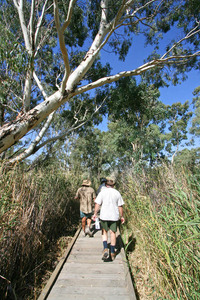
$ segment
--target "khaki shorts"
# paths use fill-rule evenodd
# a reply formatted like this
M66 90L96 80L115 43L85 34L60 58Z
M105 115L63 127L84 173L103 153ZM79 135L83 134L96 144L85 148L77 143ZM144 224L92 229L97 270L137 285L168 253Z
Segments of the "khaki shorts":
M105 231L109 231L110 230L114 232L118 231L117 230L117 227L118 221L107 221L101 220L101 228L105 230Z

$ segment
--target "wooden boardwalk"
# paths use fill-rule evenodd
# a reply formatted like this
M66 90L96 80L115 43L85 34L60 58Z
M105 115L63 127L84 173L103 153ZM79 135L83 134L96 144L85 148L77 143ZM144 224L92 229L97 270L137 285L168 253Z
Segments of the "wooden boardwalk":
M109 260L105 262L102 259L102 247L101 230L95 232L94 237L90 238L88 236L84 237L82 231L79 230L76 234L71 246L67 251L66 255L59 264L57 268L52 275L44 290L42 292L38 300L42 300L46 299L51 300L69 300L78 299L83 300L87 299L104 300L136 300L136 298L134 290L122 245L120 236L118 233L117 242L118 253L114 261Z

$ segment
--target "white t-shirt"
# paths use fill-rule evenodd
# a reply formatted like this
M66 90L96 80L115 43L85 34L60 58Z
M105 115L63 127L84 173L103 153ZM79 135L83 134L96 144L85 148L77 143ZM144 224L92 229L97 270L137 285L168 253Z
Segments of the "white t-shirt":
M107 188L103 188L96 198L95 203L99 204L101 206L100 215L100 219L110 221L118 221L119 219L119 211L118 207L124 205L124 202L121 196L121 195L116 189L112 188L108 187L110 188L105 187Z
M105 188L105 183L104 183L100 185L98 189L96 194L98 195L102 189L103 188Z

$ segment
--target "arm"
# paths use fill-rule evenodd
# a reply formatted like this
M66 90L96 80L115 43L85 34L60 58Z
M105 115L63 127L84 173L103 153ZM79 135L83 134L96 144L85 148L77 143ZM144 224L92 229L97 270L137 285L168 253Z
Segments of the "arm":
M121 221L121 224L124 224L125 220L123 216L123 206L119 206L118 209L119 209L119 213Z
M93 214L92 218L94 222L97 216L97 214L100 209L100 205L96 203L95 203L94 216Z

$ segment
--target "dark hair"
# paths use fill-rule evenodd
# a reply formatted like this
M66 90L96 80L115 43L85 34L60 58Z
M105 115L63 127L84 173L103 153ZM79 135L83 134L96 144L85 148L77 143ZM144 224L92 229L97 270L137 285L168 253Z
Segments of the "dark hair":
M106 178L100 178L100 182L103 183L107 181Z

